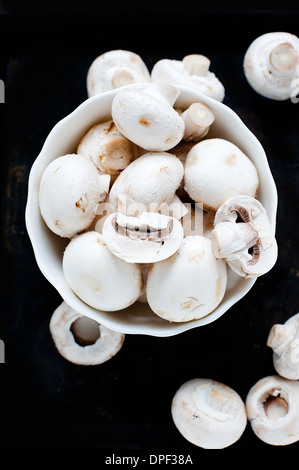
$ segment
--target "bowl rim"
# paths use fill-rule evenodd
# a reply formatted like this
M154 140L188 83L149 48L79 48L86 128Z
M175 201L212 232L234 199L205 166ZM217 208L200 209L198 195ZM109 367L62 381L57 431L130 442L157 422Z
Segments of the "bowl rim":
M77 106L74 110L56 123L49 132L39 153L32 164L29 174L27 198L25 210L25 225L30 240L37 265L44 277L50 282L66 303L76 310L78 305L74 305L73 298L63 291L53 275L47 267L34 230L34 220L33 199L35 195L35 189L37 182L37 174L55 135L67 122L75 118L91 106L94 102L101 101L104 97L112 99L119 89L114 89L88 98ZM209 324L216 320L226 312L236 303L244 297L253 286L258 278L244 278L242 285L242 291L232 297L224 309L221 302L215 310L206 316L198 320L193 320L189 322L175 323L166 322L165 327L161 328L154 325L134 324L130 325L124 324L120 325L118 320L99 318L101 312L93 309L83 302L83 314L101 323L108 328L126 334L135 334L162 337L173 336L192 329ZM243 129L243 131L256 147L260 153L259 158L263 159L262 163L267 172L268 185L271 192L271 210L266 211L274 234L276 230L276 221L278 202L278 195L276 186L265 151L261 143L234 110L227 105L188 87L174 84L184 95L196 95L196 99L200 100L214 108L225 111L235 123ZM133 88L141 89L150 84L130 84L121 88Z

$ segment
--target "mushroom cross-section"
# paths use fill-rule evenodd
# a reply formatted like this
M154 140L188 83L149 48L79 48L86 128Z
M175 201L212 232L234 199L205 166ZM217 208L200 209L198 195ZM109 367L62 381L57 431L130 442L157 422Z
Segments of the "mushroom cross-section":
M101 234L93 231L90 231L77 236L71 240L64 251L63 260L63 271L67 282L76 295L87 304L96 309L106 311L114 311L126 308L134 303L141 295L143 288L143 281L141 269L138 264L128 263L114 255L105 243Z
M64 358L73 363L80 365L99 365L109 360L117 354L121 348L125 338L124 334L113 331L91 319L81 315L73 309L64 301L56 309L51 317L49 326L53 341L58 351Z
M144 62L140 56L133 52L125 50L114 50L108 51L98 56L92 63L87 74L87 86L88 96L90 97L100 93L134 83L147 83L151 81L150 74Z
M183 136L184 132L184 122L178 113L169 102L160 92L161 89L152 84L143 89L135 88L129 88L118 90L112 102L112 118L120 132L130 140L144 149L151 151L167 151L179 143Z
M299 380L299 312L289 318L284 324L274 324L271 329L268 336L267 344L273 351L273 364L275 369L279 375L285 378L293 380Z
M55 233L61 237L70 238L88 228L94 219L96 215L98 204L106 198L109 189L110 179L110 175L100 175L92 162L80 155L75 154L71 154L55 158L46 168L42 175L39 192L39 205L41 214L48 227Z
M215 380L200 378L190 380L185 383L178 389L173 398L171 408L172 417L175 425L184 438L196 446L208 449L221 449L230 446L240 439L247 425L247 417L244 403L239 394L230 387Z
M151 78L153 83L160 81L175 85L183 85L200 92L219 101L223 101L225 93L224 86L212 71L209 70L210 66L210 61L206 56L199 54L191 54L186 56L181 60L161 59L155 63L151 72Z
M280 446L285 445L289 445L299 440L299 382L294 380L289 380L277 375L273 375L261 379L250 389L246 398L246 405L247 415L254 433L259 438L267 444Z
M246 52L243 63L244 73L249 84L256 92L265 97L275 100L286 100L290 98L294 90L293 85L294 81L299 79L299 38L296 36L287 32L270 32L257 37L250 45Z
M111 214L106 220L103 227L103 238L110 250L118 257L130 263L152 263L163 260L169 257L178 250L183 238L183 227L179 220L157 213L145 212L136 217L130 217L117 213Z
M185 322L201 318L212 312L221 302L226 290L227 281L226 262L213 256L210 239L201 236L185 236L177 252L170 257L157 263L152 264L149 270L146 287L146 295L151 309L160 317L171 322Z
M257 199L247 196L242 195L229 199L219 207L216 213L214 221L214 228L211 236L213 253L216 257L225 259L231 268L238 274L245 277L256 277L264 274L270 270L274 265L277 259L278 248L276 240L265 209Z

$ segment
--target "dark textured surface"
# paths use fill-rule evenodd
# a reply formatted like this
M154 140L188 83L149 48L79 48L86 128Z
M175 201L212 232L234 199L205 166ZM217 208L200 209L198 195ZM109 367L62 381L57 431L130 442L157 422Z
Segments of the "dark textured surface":
M203 451L184 440L173 424L170 412L171 400L178 387L187 380L197 377L209 377L231 386L245 399L250 387L261 378L275 373L272 362L272 355L266 343L269 330L274 323L283 322L299 311L298 201L299 103L269 101L251 90L244 77L242 67L243 56L251 41L258 35L275 30L287 31L299 35L299 11L195 12L180 14L121 14L67 15L39 17L0 16L1 54L1 76L6 86L5 104L1 104L2 155L1 160L2 218L1 223L2 249L1 290L5 306L0 315L0 338L5 342L5 364L0 364L0 449L40 449L104 449L108 456L109 449L126 449L129 456L133 449L158 450L162 453L188 452L195 458ZM261 142L266 152L278 191L277 237L279 248L279 258L273 270L258 280L248 294L213 324L169 338L127 335L121 351L107 363L93 367L76 366L63 359L56 350L49 333L49 319L62 299L40 272L36 264L24 221L28 176L32 164L54 124L74 109L87 97L85 85L87 70L92 60L101 53L116 48L128 49L140 54L150 69L157 60L163 58L179 58L195 51L210 56L212 69L224 84L226 91L225 103L233 108ZM249 424L240 439L230 449L251 449L272 448L255 437ZM284 449L299 449L298 442Z

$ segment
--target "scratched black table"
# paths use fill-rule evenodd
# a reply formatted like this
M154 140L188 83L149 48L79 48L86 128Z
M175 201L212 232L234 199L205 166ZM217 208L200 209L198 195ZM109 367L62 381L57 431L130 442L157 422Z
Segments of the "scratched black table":
M243 55L251 41L261 33L280 30L299 34L299 11L192 11L183 13L113 14L69 14L38 16L0 16L0 31L2 50L0 77L5 83L5 104L1 104L1 176L2 200L1 221L2 299L4 303L0 316L0 337L5 345L5 363L0 365L0 449L96 449L104 455L135 455L134 451L165 454L190 454L195 460L202 450L187 442L174 427L170 412L172 396L183 382L196 377L210 377L233 387L244 400L251 386L261 378L275 373L272 362L272 354L266 343L269 330L274 323L282 323L299 311L298 286L299 266L298 243L298 192L299 105L291 102L275 102L257 95L246 82L242 68ZM51 128L87 98L85 82L88 68L92 60L101 53L116 48L128 49L140 54L150 69L157 60L167 57L181 59L184 55L195 52L203 53L211 59L211 68L222 81L226 90L225 103L235 111L261 142L266 152L278 191L277 238L279 246L279 258L273 270L259 279L249 293L213 324L172 337L127 336L120 354L101 366L87 367L75 365L62 358L55 348L49 332L49 321L54 309L62 302L60 296L39 271L26 231L24 218L29 170ZM272 449L256 437L248 424L244 434L230 449ZM298 442L282 450L299 449Z

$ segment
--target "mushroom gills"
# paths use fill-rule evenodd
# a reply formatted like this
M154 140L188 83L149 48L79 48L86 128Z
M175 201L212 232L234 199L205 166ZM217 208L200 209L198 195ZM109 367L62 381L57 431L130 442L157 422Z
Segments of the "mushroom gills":
M112 213L106 220L103 227L103 237L107 245L116 256L128 262L139 263L153 263L167 258L177 251L183 239L183 228L181 223L177 219L157 213L148 212L144 212L135 217L129 216L125 216L119 213Z
M222 258L226 260L230 266L236 273L245 277L255 277L267 273L274 265L277 258L277 243L265 210L261 203L256 199L249 196L241 195L229 199L220 206L216 213L214 221L214 229L211 236L213 252L216 258Z

